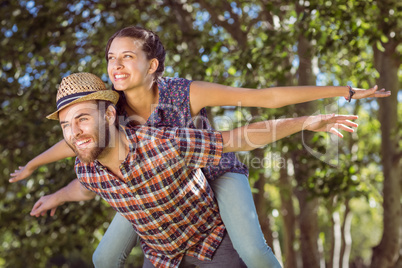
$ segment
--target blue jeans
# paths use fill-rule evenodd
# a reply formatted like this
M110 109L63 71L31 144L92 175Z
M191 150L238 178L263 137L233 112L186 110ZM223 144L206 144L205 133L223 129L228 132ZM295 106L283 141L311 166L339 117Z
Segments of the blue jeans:
M248 268L280 268L281 266L272 251L266 242L259 223L257 214L248 179L245 175L234 173L225 173L224 175L215 180L210 183L218 203L221 217L229 234L234 247Z
M228 232L233 245L236 250L248 268L279 268L281 266L270 248L266 243L258 219L248 180L246 176L238 173L226 173L210 183L213 190L219 206L220 214ZM124 263L132 248L136 244L137 238L136 233L129 222L125 218L117 213L100 243L93 256L93 261L96 268L109 267L124 267Z
M93 263L96 268L123 268L126 260L130 253L133 247L136 245L138 237L131 223L125 218L118 213L117 212L110 225L105 233L93 255L92 259Z

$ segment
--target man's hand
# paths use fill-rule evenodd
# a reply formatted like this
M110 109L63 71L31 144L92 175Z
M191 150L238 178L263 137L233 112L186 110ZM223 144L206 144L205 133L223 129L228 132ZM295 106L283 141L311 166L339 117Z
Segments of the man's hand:
M54 216L56 210L58 206L63 204L65 202L61 202L58 197L57 192L52 194L41 197L34 205L30 213L31 216L37 216L35 217L44 216L48 210L51 210L50 216Z
M31 166L29 163L24 166L19 166L19 169L15 170L13 174L12 172L10 175L11 177L9 180L10 183L16 182L24 179L31 175L35 170L36 168L31 167Z
M349 132L355 132L351 127L356 127L359 125L349 120L354 120L359 117L355 115L338 115L332 114L330 115L322 115L312 116L308 117L303 126L303 130L304 129L316 132L329 132L334 134L343 139L343 135L338 131L340 129Z
M51 211L51 216L54 216L57 207L67 202L73 202L84 201L92 199L97 195L93 192L88 190L81 185L77 178L66 186L60 189L56 192L52 194L41 197L35 204L31 210L30 215L38 217L42 215L43 217L49 209Z
M378 87L376 84L373 88L369 89L365 90L367 89L352 88L355 92L355 93L352 98L353 99L360 99L372 97L380 98L387 97L391 95L391 91L385 91L385 89L384 88L380 90L377 91ZM344 98L348 99L349 95Z

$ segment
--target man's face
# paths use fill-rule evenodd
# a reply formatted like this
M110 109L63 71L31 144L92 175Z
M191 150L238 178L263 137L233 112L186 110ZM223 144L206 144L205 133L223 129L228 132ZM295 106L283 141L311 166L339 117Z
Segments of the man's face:
M79 158L81 162L88 163L92 162L96 159L98 159L105 150L109 144L109 126L106 121L104 114L100 112L97 103L93 101L87 101L72 105L64 109L59 112L59 118L65 140Z

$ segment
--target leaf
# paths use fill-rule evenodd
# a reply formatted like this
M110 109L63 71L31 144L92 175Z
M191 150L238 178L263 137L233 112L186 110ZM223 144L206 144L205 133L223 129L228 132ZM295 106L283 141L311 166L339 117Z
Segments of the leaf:
M233 76L234 75L236 74L236 69L235 68L231 66L230 68L229 66L228 73Z
M382 52L386 51L385 50L385 49L380 41L377 41L376 44L377 49Z

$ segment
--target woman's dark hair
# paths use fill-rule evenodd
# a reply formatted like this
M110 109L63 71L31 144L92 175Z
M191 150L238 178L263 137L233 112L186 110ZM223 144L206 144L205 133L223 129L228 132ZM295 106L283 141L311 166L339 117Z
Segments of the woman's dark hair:
M157 69L153 76L155 81L159 80L162 76L164 71L164 67L165 57L166 53L164 47L159 38L158 35L151 31L140 27L134 26L129 26L118 31L108 40L105 53L106 60L108 61L108 54L111 44L115 38L120 37L131 37L131 38L143 41L142 49L145 53L148 60L155 58L158 60L159 64Z
M117 91L117 92L119 95L119 99L116 105L116 109L117 113L118 116L123 115L125 114L125 110L126 100L125 94L121 91ZM112 90L115 90L114 86L112 86Z

